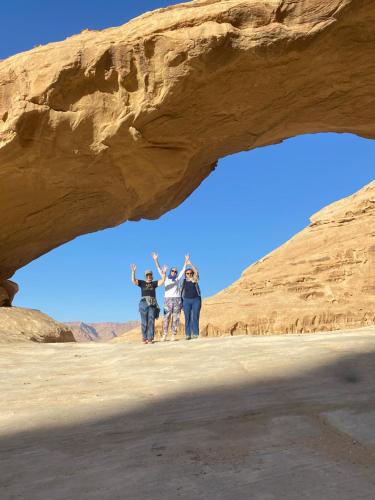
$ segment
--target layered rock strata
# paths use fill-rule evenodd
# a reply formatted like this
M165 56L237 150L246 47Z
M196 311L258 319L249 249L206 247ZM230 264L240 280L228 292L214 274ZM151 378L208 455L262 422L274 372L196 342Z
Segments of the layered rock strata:
M42 342L75 342L73 334L70 328L65 325L54 320L45 314L37 310L14 307L5 307L0 309L0 343L27 342L27 341Z
M335 330L343 328L355 328L375 324L375 181L353 195L332 204L312 216L310 225L282 246L245 270L240 279L223 291L204 301L202 320L202 333L206 335L237 334L299 333Z
M98 32L85 31L62 42L42 46L0 62L0 206L2 217L0 244L0 280L11 277L14 271L51 249L79 235L140 218L156 218L181 203L214 168L219 157L240 151L275 143L298 134L327 131L352 132L367 137L375 138L375 3L371 0L197 0L146 14L123 26Z

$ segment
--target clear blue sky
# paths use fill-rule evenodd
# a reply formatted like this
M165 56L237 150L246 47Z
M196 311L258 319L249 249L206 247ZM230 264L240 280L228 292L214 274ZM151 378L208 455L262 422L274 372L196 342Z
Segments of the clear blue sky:
M40 258L17 272L14 278L21 286L14 305L37 308L62 321L81 320L89 322L102 321L124 321L137 318L139 291L130 282L130 262L137 262L140 271L152 265L150 254L153 250L159 251L161 263L181 266L185 252L190 252L193 261L201 269L202 289L205 296L212 295L238 278L246 267L287 240L307 225L309 216L329 203L353 193L375 178L374 158L375 142L348 135L319 134L291 139L282 144L228 157L221 160L217 169L181 206L156 221L144 221L125 224L116 228L80 237ZM2 5L2 28L0 32L0 59L37 45L63 39L86 28L98 29L122 24L131 18L144 12L176 2L158 0L130 2L106 0L52 2L45 0L13 0Z

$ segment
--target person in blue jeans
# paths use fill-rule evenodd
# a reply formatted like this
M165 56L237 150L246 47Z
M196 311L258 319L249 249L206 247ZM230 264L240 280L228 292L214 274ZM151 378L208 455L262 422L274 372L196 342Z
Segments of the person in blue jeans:
M189 259L188 264L191 266L185 270L185 278L182 285L182 293L183 307L185 319L185 332L186 340L195 339L199 337L199 321L201 306L201 294L199 284L199 275L198 270Z
M156 299L156 288L164 284L166 277L166 265L162 269L162 279L158 280L153 280L153 274L151 270L145 270L145 280L140 280L135 277L136 265L132 263L131 268L131 280L133 284L141 288L141 299L139 305L139 309L141 320L142 339L145 344L153 343L154 339L155 322L158 305Z

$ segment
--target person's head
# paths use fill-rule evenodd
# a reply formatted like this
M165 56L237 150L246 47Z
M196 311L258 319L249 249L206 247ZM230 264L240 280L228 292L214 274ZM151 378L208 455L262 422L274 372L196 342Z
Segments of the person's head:
M193 269L189 268L187 270L186 268L185 274L185 278L188 280L192 280L194 277L194 273Z
M175 266L171 267L169 275L170 278L176 278L178 274L178 270Z
M146 282L152 282L153 280L153 274L151 270L146 270L144 274L145 274L145 278Z

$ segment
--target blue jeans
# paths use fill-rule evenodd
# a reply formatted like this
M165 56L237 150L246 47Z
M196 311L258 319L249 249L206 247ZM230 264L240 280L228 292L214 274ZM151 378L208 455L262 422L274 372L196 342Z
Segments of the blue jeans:
M194 337L199 337L199 319L201 307L201 297L197 297L192 299L188 298L183 298L183 307L185 319L185 334L187 338L190 338L192 332Z
M154 330L155 318L156 308L153 306L149 306L145 300L141 300L139 304L139 310L141 318L141 327L143 340L154 340Z

